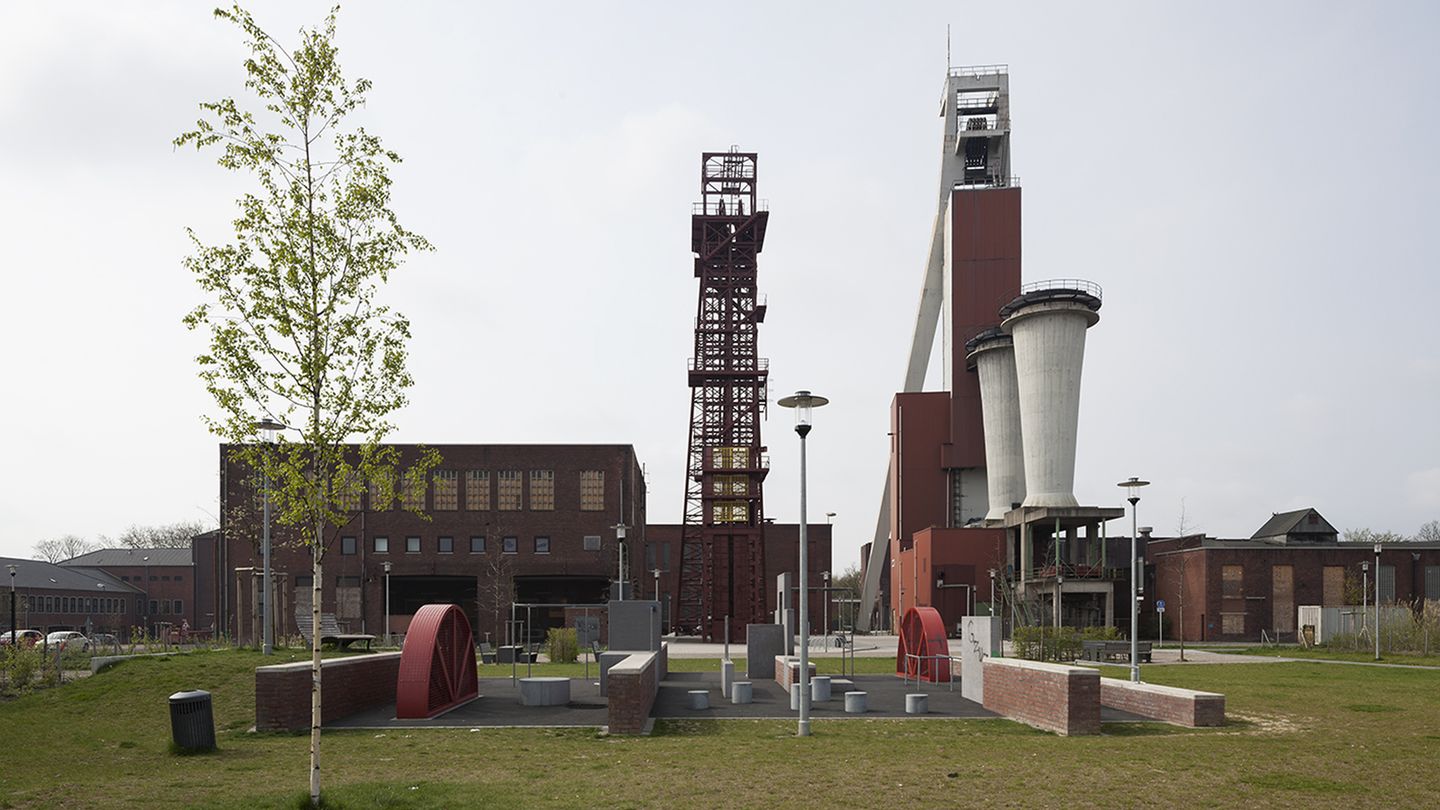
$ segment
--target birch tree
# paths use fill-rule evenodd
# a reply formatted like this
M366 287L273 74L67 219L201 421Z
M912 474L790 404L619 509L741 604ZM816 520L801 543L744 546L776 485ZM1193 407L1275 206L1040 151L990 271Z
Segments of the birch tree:
M400 477L398 453L380 443L392 429L389 417L406 404L408 320L378 302L381 288L409 252L431 249L424 238L404 228L390 208L390 168L401 160L379 138L346 120L363 104L370 82L343 78L335 47L336 8L318 28L300 30L297 47L286 49L238 5L214 15L240 29L249 54L244 63L246 98L202 103L199 121L173 143L218 153L219 166L250 177L255 186L239 198L231 237L210 243L189 230L194 252L184 261L205 295L184 321L190 329L209 333L208 349L197 358L199 373L216 406L206 425L230 445L233 459L268 475L274 521L308 546L312 561L312 722L310 744L310 796L313 805L320 801L320 754L322 561L327 546L352 514L345 506L361 482ZM276 444L260 443L256 422L266 417L292 427ZM406 477L424 481L437 458L429 452L403 472Z

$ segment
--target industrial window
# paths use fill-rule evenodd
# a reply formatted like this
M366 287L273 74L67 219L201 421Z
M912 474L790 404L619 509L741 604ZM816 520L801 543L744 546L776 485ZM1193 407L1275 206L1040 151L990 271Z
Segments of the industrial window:
M174 600L173 605L173 614L179 615L184 613L183 608L183 600Z
M1440 601L1440 566L1425 566L1424 571L1424 597L1427 601L1430 600Z
M341 551L342 555L355 555L357 551L356 537L341 537Z
M605 491L604 470L582 470L580 474L580 511L603 511L605 507Z
M490 476L488 470L468 470L466 478L466 488L465 493L466 509L472 511L485 511L490 509Z
M516 554L518 551L518 538L513 536L507 536L502 539L502 552L505 554Z
M485 537L481 536L472 536L470 539L470 553L474 554L485 553Z
M425 507L426 484L424 479L418 471L412 470L406 472L403 477L403 483L401 495L403 507L408 510L417 511L423 511Z
M55 598L47 595L45 598L45 613L55 613Z
M750 447L715 447L713 457L716 469L749 469Z
M1381 565L1378 570L1379 588L1379 601L1383 604L1392 604L1396 601L1395 578L1395 567L1391 565Z
M1243 599L1243 565L1222 565L1222 599Z
M453 553L453 537L438 537L438 553L447 554Z
M149 612L151 615L155 615L159 613L159 604L157 600L150 600L150 608Z
M419 553L421 550L421 538L414 536L406 537L406 553Z
M363 483L355 470L350 469L338 474L335 483L335 491L337 495L337 504L342 511L361 511L362 504Z
M390 475L386 474L375 478L369 482L369 506L372 511L386 511L392 507L395 495L395 488L393 479Z
M434 511L453 511L458 509L458 473L453 470L437 470L434 479Z
M388 553L388 537L381 536L373 537L373 552L379 554L384 554Z
M182 580L184 579L182 575L175 575L172 579L176 582L184 581Z
M530 509L534 511L551 511L555 509L554 486L554 470L531 470L530 475Z
M748 488L748 477L743 475L713 475L712 480L712 494L720 496L743 496L747 494Z
M726 523L743 524L748 523L749 510L745 501L716 501L713 507L713 519L715 523Z
M583 537L583 549L586 551L599 551L601 548L601 537L597 535L588 535Z
M94 612L93 602L93 598L85 598L84 603L84 607L83 612L88 613Z
M550 538L545 536L536 536L534 539L534 554L550 554Z
M498 472L498 509L502 511L519 511L522 507L522 484L520 472L515 470L503 470Z
M1245 613L1222 613L1222 634L1229 635L1243 635L1245 631Z

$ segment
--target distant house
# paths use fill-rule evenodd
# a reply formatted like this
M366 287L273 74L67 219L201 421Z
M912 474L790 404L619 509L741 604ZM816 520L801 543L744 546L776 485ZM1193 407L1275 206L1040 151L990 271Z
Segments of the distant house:
M144 613L144 591L137 585L124 581L97 567L58 565L36 560L0 557L0 572L14 571L14 575L3 578L16 589L16 627L43 631L76 630L93 633L104 632L126 637L131 627L140 624ZM0 601L0 628L7 632L11 623L9 595Z
M1314 508L1307 508L1274 514L1250 539L1256 541L1283 543L1333 543L1338 541L1338 533L1335 527L1326 520Z

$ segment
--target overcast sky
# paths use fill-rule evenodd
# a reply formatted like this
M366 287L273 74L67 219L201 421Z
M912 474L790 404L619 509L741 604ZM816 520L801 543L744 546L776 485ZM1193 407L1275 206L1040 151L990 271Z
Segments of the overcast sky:
M1411 532L1440 514L1440 252L1436 246L1440 173L1440 6L1432 3L600 3L355 3L341 10L339 45L346 74L376 82L361 120L406 159L393 175L401 220L436 244L397 273L385 296L412 320L412 405L398 415L397 442L632 442L648 471L651 521L681 518L695 297L688 224L702 150L758 150L760 191L772 210L759 283L770 304L760 348L771 359L772 400L803 387L831 397L809 439L811 519L836 511L836 569L853 562L873 531L887 453L888 406L902 379L935 209L947 23L952 24L952 63L1010 65L1014 168L1024 189L1024 280L1080 276L1104 285L1102 320L1088 335L1075 492L1083 504L1124 505L1117 480L1146 477L1139 522L1173 532L1183 498L1190 523L1216 536L1249 536L1272 512L1312 505L1338 526ZM198 102L242 92L242 38L201 3L13 3L0 9L0 268L4 284L0 555L28 556L35 541L64 534L116 535L130 525L215 518L218 452L200 417L212 408L192 362L204 342L179 322L201 295L184 267L186 225L212 241L225 237L242 182L171 139L195 121ZM771 457L766 509L781 522L798 518L798 450L788 413L776 408L765 426ZM284 42L322 18L329 3L254 3L257 20Z

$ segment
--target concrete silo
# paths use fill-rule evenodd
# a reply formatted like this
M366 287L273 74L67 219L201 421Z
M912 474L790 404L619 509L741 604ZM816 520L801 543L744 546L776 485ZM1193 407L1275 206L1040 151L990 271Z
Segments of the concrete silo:
M1063 278L1023 285L1019 296L1001 309L1002 329L1012 337L1018 391L1025 485L1024 507L1078 507L1073 491L1080 388L1086 331L1098 321L1101 302L1101 287L1090 282Z
M1013 339L1000 328L994 327L980 333L965 344L967 364L978 373L982 408L988 501L987 523L1002 521L1012 505L1023 501L1026 492L1025 463L1023 451L1020 402Z

